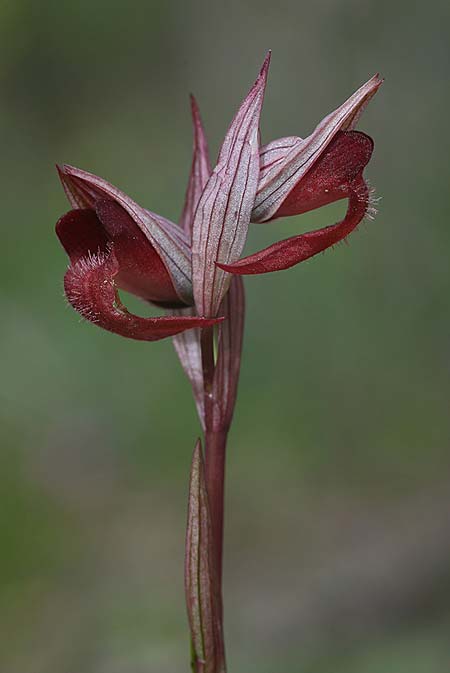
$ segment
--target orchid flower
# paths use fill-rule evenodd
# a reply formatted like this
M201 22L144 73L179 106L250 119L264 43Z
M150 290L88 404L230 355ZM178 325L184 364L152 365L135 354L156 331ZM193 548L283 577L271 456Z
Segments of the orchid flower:
M259 182L252 215L252 222L266 222L285 216L301 214L341 199L348 198L348 207L344 218L336 224L278 242L233 264L217 263L221 269L236 274L259 274L286 269L311 257L346 238L372 209L371 195L362 172L372 156L373 142L369 136L353 130L361 113L383 82L377 74L363 85L339 107L323 119L308 138L290 137L278 139L262 147L260 154L261 161Z
M134 201L104 180L84 171L68 166L59 167L60 177L73 208L57 222L56 232L71 261L64 280L65 293L70 304L85 318L109 331L131 338L151 341L176 334L186 329L214 324L218 321L194 316L167 316L156 318L143 318L129 313L119 299L117 288L126 290L143 299L163 307L187 306L192 303L192 284L190 270L190 251L185 234L172 223L140 207Z
M60 178L72 209L57 222L56 232L70 259L70 265L64 280L65 293L70 304L85 318L105 329L130 338L153 341L191 329L212 326L222 319L216 314L232 280L229 275L214 266L214 262L232 263L238 259L243 249L258 184L259 170L259 121L269 62L268 56L257 80L239 109L227 133L216 166L210 175L209 162L206 158L207 150L195 101L193 111L199 144L190 179L180 226L138 205L128 196L105 180L85 171L66 165L58 168ZM118 288L126 290L143 299L164 308L193 307L195 296L196 315L173 315L154 318L142 318L129 313L119 298Z
M346 238L371 210L370 192L362 173L374 150L371 138L353 129L362 111L383 81L376 75L319 124L308 138L286 137L259 147L259 124L270 59L269 53L253 86L241 104L225 136L214 168L210 163L207 140L196 101L191 98L194 133L193 157L183 210L178 225L138 205L131 198L100 177L68 165L58 166L59 176L72 209L57 221L56 232L71 261L63 282L68 302L86 319L111 332L134 339L152 341L170 336L185 372L190 381L205 441L198 440L193 453L189 492L185 566L185 587L192 648L193 673L226 673L221 589L226 445L236 400L243 340L245 302L242 275L263 273L289 268ZM344 219L335 225L284 240L241 260L250 222L259 223L306 212L346 197L349 203ZM163 317L143 318L129 313L118 295L122 289L166 311Z

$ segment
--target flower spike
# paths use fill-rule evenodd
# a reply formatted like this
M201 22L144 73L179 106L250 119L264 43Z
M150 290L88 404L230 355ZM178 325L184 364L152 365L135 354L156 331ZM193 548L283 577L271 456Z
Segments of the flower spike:
M192 249L192 262L194 295L197 312L201 315L216 316L223 297L228 289L230 280L214 263L218 261L224 264L234 263L239 257L245 243L259 177L259 123L270 58L268 53L256 82L241 105L229 128L220 152L217 164L203 191L196 210L193 226Z
M64 289L69 304L85 319L114 334L141 341L154 341L171 336L182 366L190 382L204 437L204 450L199 439L193 452L190 475L185 558L185 593L191 638L191 666L193 673L226 673L222 588L225 468L228 436L237 397L245 321L245 299L243 275L260 274L286 269L311 257L345 239L373 209L371 194L363 174L374 149L372 138L354 129L361 113L383 82L376 74L322 121L306 139L294 136L280 138L260 148L259 125L270 60L269 51L256 80L234 116L221 147L215 168L211 168L206 135L195 98L191 97L193 129L193 153L183 209L178 225L144 208L107 181L88 172L66 165L58 168L60 179L72 209L58 220L55 231L71 262L64 277ZM348 201L344 219L328 227L294 236L240 260L250 222L259 223L304 213L344 198ZM124 290L165 310L165 316L144 318L130 313L122 302L118 290Z

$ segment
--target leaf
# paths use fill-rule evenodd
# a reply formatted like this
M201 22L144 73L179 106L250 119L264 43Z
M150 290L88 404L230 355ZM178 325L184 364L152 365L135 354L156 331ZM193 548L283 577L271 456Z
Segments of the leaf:
M225 673L225 664L223 640L220 596L217 588L218 584L215 574L215 566L213 556L212 533L208 499L205 481L204 466L201 443L198 439L193 455L190 479L186 541L185 572L185 589L193 652L193 668L196 673Z
M269 53L254 85L240 107L227 133L219 155L218 162L204 189L195 214L193 226L192 261L194 297L198 315L215 316L222 300L229 286L230 278L214 264L218 261L225 264L234 262L239 258L245 243L259 177L259 123L270 57Z

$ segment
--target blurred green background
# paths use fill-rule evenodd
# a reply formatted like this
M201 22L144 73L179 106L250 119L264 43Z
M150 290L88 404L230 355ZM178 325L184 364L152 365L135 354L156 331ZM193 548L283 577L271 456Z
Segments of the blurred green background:
M69 162L110 179L145 206L175 220L180 213L192 148L187 93L197 94L214 154L229 122L269 47L274 54L262 121L263 141L290 134L303 135L377 70L387 79L363 117L360 128L375 137L376 151L367 173L381 199L376 222L364 224L346 245L286 272L247 279L248 316L240 394L229 448L226 521L225 600L228 655L231 673L443 673L450 668L450 574L449 261L448 135L450 6L447 1L327 0L316 3L259 0L94 2L2 0L0 7L0 71L2 243L1 285L0 670L9 673L167 673L188 670L188 640L182 585L183 546L188 464L199 429L189 389L169 340L151 344L126 341L81 322L65 304L61 285L67 259L54 236L54 222L68 207L54 169L55 162ZM336 221L345 205L339 204L308 215L252 228L246 250L252 251L282 237Z

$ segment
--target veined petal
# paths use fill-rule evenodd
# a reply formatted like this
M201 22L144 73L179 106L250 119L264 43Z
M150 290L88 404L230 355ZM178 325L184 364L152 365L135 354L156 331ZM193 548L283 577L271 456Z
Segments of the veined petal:
M73 206L94 209L97 201L106 199L117 202L130 216L141 231L148 239L161 258L172 279L177 295L187 306L193 303L191 271L191 262L189 245L183 231L178 227L164 218L141 207L128 196L102 178L82 170L66 165L58 169L65 190Z
M210 176L211 172L208 145L198 106L194 96L191 95L191 108L194 132L194 140L192 164L185 199L183 211L180 220L180 224L190 242L192 235L192 228L195 211L204 188Z
M195 327L205 327L221 321L196 317L173 317L143 318L129 313L121 303L115 285L115 278L119 271L119 265L112 246L106 251L80 258L75 264L70 266L64 278L64 288L68 300L75 310L88 320L109 331L125 337L147 341L155 341Z
M361 113L382 83L382 79L377 74L357 90L348 100L322 120L310 136L305 139L298 138L295 143L293 138L289 138L289 142L284 150L285 154L283 160L283 151L277 151L276 160L262 175L259 184L252 216L252 222L263 222L278 217L278 211L288 195L317 161L338 132L353 129ZM261 150L265 154L280 141L275 141Z
M282 165L285 160L288 153L302 139L295 136L291 136L278 139L267 144L260 149L260 172L258 190L260 185L262 185L266 176L271 169L273 170L276 165Z
M216 315L222 300L229 286L230 278L214 265L216 261L226 264L232 263L237 260L242 251L246 238L258 182L259 170L259 122L270 58L269 54L254 85L240 107L227 133L219 155L218 162L204 189L195 214L193 227L192 260L194 295L197 312L202 315Z

